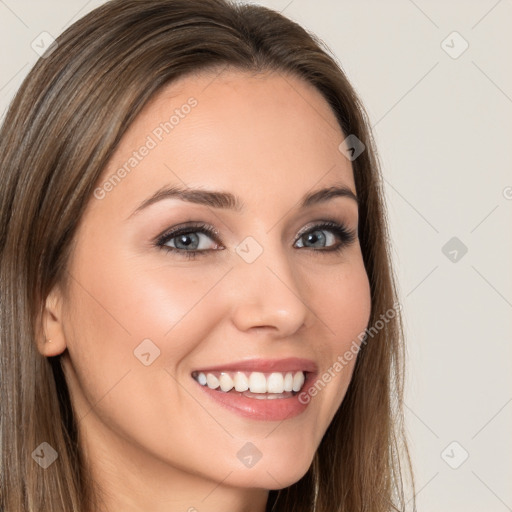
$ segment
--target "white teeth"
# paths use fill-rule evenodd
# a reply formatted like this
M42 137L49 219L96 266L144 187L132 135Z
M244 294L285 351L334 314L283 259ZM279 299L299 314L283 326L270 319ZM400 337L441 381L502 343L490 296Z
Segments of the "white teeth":
M229 391L234 387L233 380L227 373L221 373L221 375L219 379L220 387L222 391L227 392Z
M266 393L266 379L263 373L259 372L252 372L249 378L249 388L252 393Z
M235 390L239 392L243 392L248 390L249 388L249 381L247 377L244 373L240 372L236 372L235 376L234 377L234 382Z
M283 393L284 389L284 379L282 373L272 373L267 380L267 384L266 389L267 393Z
M293 388L293 374L290 372L288 372L285 377L284 380L284 391L287 392L291 392Z
M300 391L300 390L303 385L305 380L304 375L302 372L298 372L294 375L293 380L293 391L297 392Z
M248 391L252 393L266 394L281 394L287 392L298 392L303 387L305 380L305 375L303 371L281 373L283 372L274 372L270 374L265 374L261 372L252 372L248 375L244 372L239 371L235 372L228 372L223 371L214 373L206 373L200 372L193 374L194 378L202 385L214 390L219 388L224 392L228 392L234 390L241 393Z
M208 373L206 377L207 381L207 386L211 389L215 389L219 387L219 381L215 375Z

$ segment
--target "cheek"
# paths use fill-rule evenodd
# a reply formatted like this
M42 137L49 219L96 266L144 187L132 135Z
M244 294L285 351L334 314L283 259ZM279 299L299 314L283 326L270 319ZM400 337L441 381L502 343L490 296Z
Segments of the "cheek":
M85 418L83 426L91 432L97 428L97 419L124 438L135 440L155 456L164 454L178 466L190 460L190 446L195 446L204 435L203 425L197 422L197 417L204 412L199 404L192 400L183 385L187 385L189 376L180 374L181 364L209 335L215 322L222 318L213 293L209 294L226 270L205 271L159 267L141 269L118 258L117 263L101 266L75 268L75 279L71 297L73 309L68 316L67 342L73 372L66 372L78 418ZM175 412L180 411L178 422Z
M197 315L198 310L202 316L209 311L202 303L224 272L222 268L212 268L199 265L189 266L176 264L176 259L172 260L173 266L167 264L164 253L152 253L143 258L123 248L122 240L108 242L104 240L104 250L99 254L94 254L90 248L96 245L90 242L77 260L72 271L75 276L75 299L80 305L80 322L89 333L94 333L92 339L114 347L119 355L119 350L132 352L143 339L150 338L162 349L173 338L172 347L178 349L183 345L181 336L177 337L175 333L185 323L189 324L189 318Z
M162 264L162 260L142 268L133 257L108 257L106 250L98 259L86 253L76 260L71 272L74 278L70 300L73 307L68 316L66 336L70 355L84 392L91 403L95 403L128 371L148 370L140 377L143 381L148 374L160 372L158 379L170 378L165 369L174 375L176 367L208 336L214 322L222 317L216 302L211 299L210 293L226 270L219 268L210 269L167 267ZM122 385L115 391L120 394L126 386Z
M371 309L371 298L370 285L362 259L356 259L353 264L338 267L337 271L325 276L318 276L311 288L311 303L315 305L315 310L321 323L330 336L325 337L327 349L329 353L343 351L351 344L352 340L357 340L360 333L366 329L369 320Z
M324 335L318 337L316 353L321 355L323 365L317 378L308 389L304 390L303 399L307 401L316 400L319 408L319 415L323 424L328 425L342 402L351 379L362 337L368 325L371 311L371 297L370 284L361 258L350 265L340 266L334 277L331 272L330 279L318 276L311 288L311 306L317 315L319 328Z

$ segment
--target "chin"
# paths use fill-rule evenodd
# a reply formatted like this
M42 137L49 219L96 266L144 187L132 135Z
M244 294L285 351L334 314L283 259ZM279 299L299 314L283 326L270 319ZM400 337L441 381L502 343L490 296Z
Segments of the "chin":
M231 475L230 484L234 486L244 487L259 488L270 490L279 490L290 486L300 480L307 472L311 464L311 460L305 460L303 454L300 455L300 460L297 460L297 454L293 455L283 455L283 459L279 459L274 455L264 463L264 458L260 459L252 468L243 469L239 469Z

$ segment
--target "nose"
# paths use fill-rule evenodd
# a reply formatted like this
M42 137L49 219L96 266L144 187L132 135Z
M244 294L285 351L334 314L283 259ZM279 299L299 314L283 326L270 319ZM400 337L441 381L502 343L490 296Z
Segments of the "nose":
M295 272L283 251L266 249L254 262L248 263L240 257L236 263L234 270L230 273L229 292L232 308L232 321L239 330L245 332L251 330L270 330L275 337L285 337L290 336L305 326L311 312L305 296L306 286L300 284L300 275Z

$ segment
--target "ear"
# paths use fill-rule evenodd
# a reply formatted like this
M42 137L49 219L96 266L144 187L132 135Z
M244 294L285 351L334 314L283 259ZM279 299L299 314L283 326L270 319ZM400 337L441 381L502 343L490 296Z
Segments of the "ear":
M38 351L44 356L49 357L55 356L61 354L66 348L66 343L63 326L63 296L60 288L57 284L52 290L46 299L45 305L39 325L41 325L43 334L38 337L37 344Z

